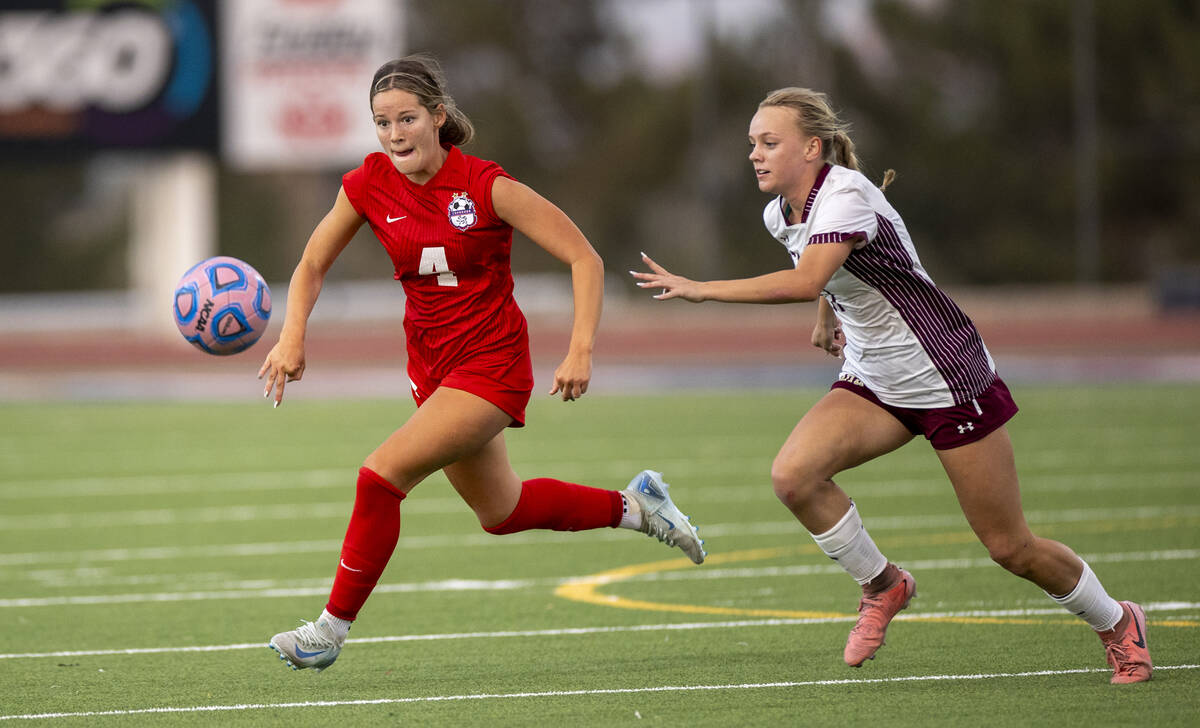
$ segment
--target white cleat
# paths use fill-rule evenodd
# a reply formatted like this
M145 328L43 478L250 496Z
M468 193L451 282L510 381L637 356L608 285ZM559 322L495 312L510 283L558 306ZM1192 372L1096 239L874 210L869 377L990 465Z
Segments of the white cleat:
M267 644L294 670L309 668L319 672L328 667L337 659L345 639L338 639L333 631L322 620L315 622L303 622L298 629L277 634Z
M649 469L636 475L623 492L639 504L643 514L642 525L638 530L666 544L683 550L694 563L701 564L707 555L703 548L703 542L699 539L696 528L690 523L690 519L675 506L668 493L669 485L663 481L661 473Z

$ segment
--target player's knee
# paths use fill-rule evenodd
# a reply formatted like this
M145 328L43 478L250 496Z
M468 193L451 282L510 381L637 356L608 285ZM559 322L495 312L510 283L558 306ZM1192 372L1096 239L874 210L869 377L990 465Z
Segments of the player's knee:
M425 475L413 472L409 468L399 467L395 461L384 456L377 451L367 456L362 462L362 466L376 473L396 489L401 492L406 493L422 481Z
M1003 537L985 539L985 545L988 550L990 558L996 563L1010 572L1018 576L1024 576L1029 573L1033 557L1032 539L1015 539Z
M381 470L386 470L383 462L373 453L366 458L361 462L361 466L369 469L374 472L378 473Z
M795 463L784 463L777 459L773 464L771 471L771 478L775 496L790 510L795 511L803 508L806 503L810 502L822 485L822 480Z

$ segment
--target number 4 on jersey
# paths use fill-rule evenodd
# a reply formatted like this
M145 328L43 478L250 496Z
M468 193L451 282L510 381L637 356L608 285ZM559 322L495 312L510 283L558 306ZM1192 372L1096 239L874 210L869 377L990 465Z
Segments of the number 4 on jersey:
M444 247L423 247L418 271L419 275L438 275L437 282L439 286L454 287L458 285L457 277L449 267Z

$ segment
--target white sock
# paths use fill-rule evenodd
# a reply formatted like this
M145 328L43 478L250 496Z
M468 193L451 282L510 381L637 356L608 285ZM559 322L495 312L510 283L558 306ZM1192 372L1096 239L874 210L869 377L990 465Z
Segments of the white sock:
M886 568L888 561L866 531L857 510L856 505L852 502L849 510L834 527L822 534L814 534L813 538L824 553L834 560L861 585L868 583Z
M1110 597L1087 563L1082 561L1083 571L1075 588L1067 595L1057 596L1047 593L1052 599L1069 611L1080 617L1096 631L1108 631L1114 628L1123 615L1123 608L1120 603Z
M324 609L317 621L319 623L324 623L335 635L340 640L344 640L353 623L351 620L345 620L334 616Z
M642 511L639 505L636 501L625 494L621 493L623 504L623 515L618 527L638 530L642 525Z

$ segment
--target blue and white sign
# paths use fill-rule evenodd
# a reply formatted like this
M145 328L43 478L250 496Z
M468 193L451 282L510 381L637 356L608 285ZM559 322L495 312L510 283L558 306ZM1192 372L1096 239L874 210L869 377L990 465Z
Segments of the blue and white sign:
M215 148L217 130L214 43L214 0L45 0L29 3L16 0L0 11L0 146L38 151L61 147L77 151L98 148Z

